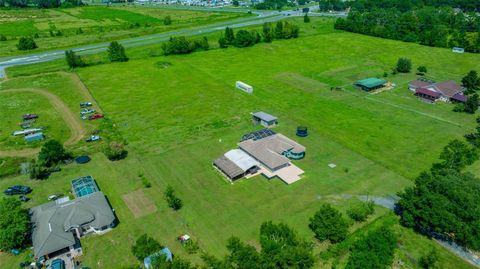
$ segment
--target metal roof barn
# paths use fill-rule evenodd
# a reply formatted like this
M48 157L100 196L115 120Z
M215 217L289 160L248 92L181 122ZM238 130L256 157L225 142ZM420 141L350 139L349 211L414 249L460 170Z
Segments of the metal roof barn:
M359 80L354 84L362 88L363 90L368 91L369 91L383 87L386 83L386 81L382 79L374 78L366 78L368 79Z

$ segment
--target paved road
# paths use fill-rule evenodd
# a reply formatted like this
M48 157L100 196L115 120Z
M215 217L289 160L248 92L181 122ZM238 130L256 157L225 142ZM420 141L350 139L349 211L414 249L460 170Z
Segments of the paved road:
M272 12L259 12L257 17L253 17L224 22L193 28L173 31L145 36L137 37L120 41L120 43L126 47L132 47L156 43L168 40L172 36L184 35L185 36L192 36L210 33L224 30L224 28L228 26L234 28L262 24L266 22L271 22L286 18L290 16L304 16L300 11L288 11L278 12L274 11ZM39 63L53 60L63 58L65 50L58 50L56 51L44 52L27 55L15 56L0 58L0 78L4 77L5 73L5 68L13 66ZM109 44L108 42L78 47L71 49L81 55L92 54L102 52L106 50ZM346 14L310 13L311 16L333 16L337 17L342 16Z

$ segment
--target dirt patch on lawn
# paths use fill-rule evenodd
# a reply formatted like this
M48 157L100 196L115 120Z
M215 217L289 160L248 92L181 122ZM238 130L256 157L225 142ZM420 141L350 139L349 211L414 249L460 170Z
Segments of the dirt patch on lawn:
M275 79L283 83L291 86L298 89L308 92L314 92L323 89L328 89L329 87L328 85L319 81L304 76L296 73L292 73L286 72L288 73L281 73L275 76Z
M122 198L125 203L136 219L150 214L156 212L157 208L153 202L145 196L143 190L139 190L132 192L122 196Z

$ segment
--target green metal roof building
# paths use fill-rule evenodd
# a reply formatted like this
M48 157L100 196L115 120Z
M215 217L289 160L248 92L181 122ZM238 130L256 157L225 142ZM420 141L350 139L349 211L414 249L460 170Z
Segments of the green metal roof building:
M371 91L380 88L384 87L384 85L388 82L384 80L376 78L369 78L361 80L360 80L355 83L355 85L366 91Z

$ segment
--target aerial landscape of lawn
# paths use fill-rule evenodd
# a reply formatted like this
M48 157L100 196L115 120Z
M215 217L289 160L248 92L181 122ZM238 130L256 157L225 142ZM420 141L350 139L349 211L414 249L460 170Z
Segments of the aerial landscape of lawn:
M39 113L39 123L49 136L63 143L72 135L62 116L47 98L34 92L15 93L10 91L22 89L41 89L59 97L70 111L78 116L80 102L91 101L101 109L127 142L128 158L113 163L101 153L99 144L86 144L82 139L65 146L75 155L88 154L93 160L87 164L68 164L45 180L30 180L27 174L0 178L0 190L19 183L32 187L31 200L23 205L30 207L45 203L50 194L63 193L73 197L70 188L71 180L86 175L93 176L114 210L120 223L109 234L82 237L83 263L91 268L118 268L139 263L131 253L131 247L142 233L149 234L182 258L201 264L200 253L189 254L176 238L187 233L198 242L201 250L220 258L227 254L226 241L233 235L258 248L259 227L264 221L285 222L314 245L315 268L332 268L332 264L344 268L354 239L381 225L391 226L399 238L393 266L401 263L407 268L419 268L418 259L434 248L443 268L473 268L473 266L430 239L400 225L397 216L384 207L376 206L376 211L366 222L350 226L352 235L340 244L318 243L308 225L309 219L322 204L329 203L344 213L350 202L358 197L393 197L402 190L413 185L415 178L437 161L443 147L452 139L461 138L475 127L475 115L452 112L454 104L422 102L408 88L408 82L418 77L413 73L391 74L398 57L408 57L416 68L421 65L428 66L428 79L459 81L469 70L480 69L480 54L453 54L450 49L435 48L334 30L331 19L313 18L311 24L303 24L300 19L289 19L301 27L300 38L256 44L252 47L219 49L215 43L219 33L208 35L213 49L185 55L155 56L147 52L160 48L160 44L128 49L129 62L105 63L69 70L63 60L7 69L8 78L0 82L0 150L6 150L40 146L15 143L10 134L23 113ZM171 15L174 22L170 27L186 27L244 16L238 14L141 8L119 8L89 7L71 9L45 10L38 19L14 14L8 25L0 23L0 33L13 36L12 27L20 27L22 35L39 32L47 36L51 22L60 30L71 33L81 24L85 34L78 40L67 33L64 37L40 37L38 45L56 43L60 47L127 37L132 34L126 25L149 23L150 27L140 26L143 34L167 31L162 21L164 16ZM277 178L270 180L260 175L231 184L212 166L213 160L238 144L242 135L260 128L252 125L250 112L265 111L278 117L279 124L273 130L294 139L306 147L306 158L292 162L306 172L299 181L289 186ZM361 91L353 84L358 80L383 75L384 79L394 84L393 89L373 94ZM163 192L170 184L185 203L180 211L172 211L164 201ZM28 248L17 257L0 251L0 268L16 268L29 254ZM82 137L101 127L100 123L81 120ZM255 87L253 94L247 94L235 88L235 82L241 80ZM14 41L0 42L0 55L13 53ZM309 137L295 137L297 126L308 126ZM145 175L152 187L145 187L138 175ZM87 59L103 59L101 55L86 55ZM99 27L104 27L106 34L98 36ZM470 170L478 172L478 161Z

